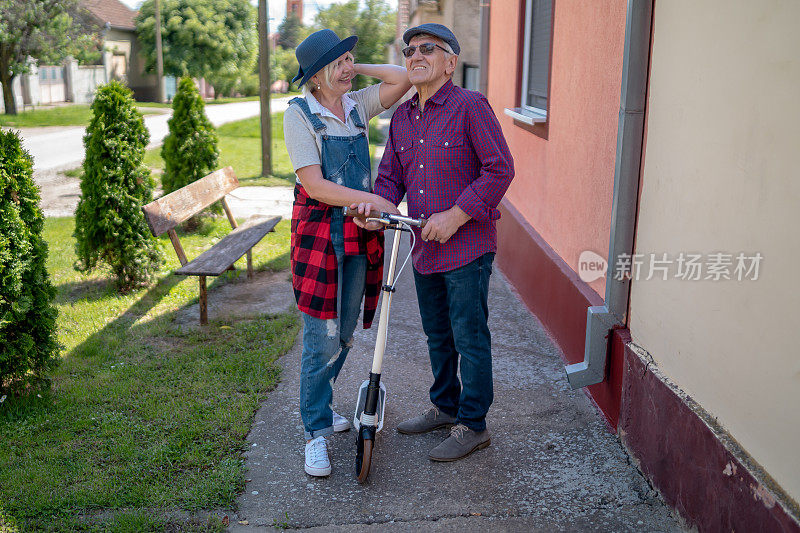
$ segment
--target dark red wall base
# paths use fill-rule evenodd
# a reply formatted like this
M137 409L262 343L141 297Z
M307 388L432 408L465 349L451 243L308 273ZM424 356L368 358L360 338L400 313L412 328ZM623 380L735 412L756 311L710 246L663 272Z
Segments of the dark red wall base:
M603 305L603 299L580 278L531 226L508 200L504 199L499 206L502 216L498 223L498 244L497 263L505 276L516 289L529 310L537 316L562 350L566 363L583 362L587 312L588 306ZM623 344L614 341L608 363L608 379L602 383L587 388L590 397L604 415L612 430L616 430L619 413L622 382L622 366Z
M637 461L639 467L668 504L675 509L688 525L700 531L751 532L800 532L800 526L787 509L792 504L786 495L777 496L781 489L776 486L769 488L756 480L747 467L732 454L712 428L700 415L707 416L698 405L689 398L683 398L659 376L628 346L624 348L624 383L618 433L622 442Z
M735 457L746 458L744 452L732 453L717 432L701 418L702 409L689 399L685 399L649 368L630 347L630 332L624 328L612 332L606 379L603 383L586 388L587 392L649 480L688 525L700 531L723 532L800 532L797 507L776 485L763 486L751 472L758 472L758 465L747 467ZM567 364L583 361L587 307L604 304L602 300L558 255L506 199L499 205L502 216L499 222L497 264L532 313L536 315L562 350ZM767 479L760 471L757 477Z

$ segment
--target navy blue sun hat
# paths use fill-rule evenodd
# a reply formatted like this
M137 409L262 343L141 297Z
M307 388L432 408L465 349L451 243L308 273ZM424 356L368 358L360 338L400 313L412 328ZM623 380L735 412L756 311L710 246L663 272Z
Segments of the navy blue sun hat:
M460 54L460 46L455 36L451 30L442 24L432 23L427 23L410 28L403 33L403 41L408 45L411 39L415 36L421 34L431 35L440 39L451 47L456 56Z
M292 83L300 79L299 87L306 83L311 77L328 64L343 54L352 50L358 40L358 36L352 36L342 40L331 29L323 29L311 34L296 47L296 57L300 67L297 75L293 78Z

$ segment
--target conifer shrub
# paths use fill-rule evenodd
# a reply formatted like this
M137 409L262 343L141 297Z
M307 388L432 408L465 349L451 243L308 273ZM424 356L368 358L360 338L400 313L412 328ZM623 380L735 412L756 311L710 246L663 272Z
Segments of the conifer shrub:
M218 146L218 137L214 128L204 112L205 105L192 79L184 76L180 81L173 102L173 116L168 120L169 133L164 142L161 153L165 166L162 183L165 194L172 192L203 177L216 169L219 155Z
M81 195L76 212L75 231L77 260L74 267L81 272L91 271L101 263L108 265L115 276L118 289L124 292L145 284L150 281L162 262L161 250L157 241L148 228L141 206L152 201L154 182L143 161L149 136L140 112L135 108L130 90L119 82L113 81L98 89L92 107L93 115L84 138L85 151L84 172L81 184Z
M32 158L21 146L21 140L15 131L0 131L0 395L24 390L46 381L46 372L57 365L59 347L56 336L56 323L57 311L52 302L56 293L46 269L47 245L42 236L44 218L39 203L41 197L32 177Z

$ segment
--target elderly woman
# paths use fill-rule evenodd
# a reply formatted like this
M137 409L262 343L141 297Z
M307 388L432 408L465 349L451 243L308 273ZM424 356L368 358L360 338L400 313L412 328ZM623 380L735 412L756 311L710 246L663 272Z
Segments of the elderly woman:
M400 66L355 64L351 51L359 38L352 36L341 41L333 31L326 29L311 34L295 49L300 68L295 79L303 89L303 98L294 98L284 115L284 133L287 150L297 177L291 227L291 258L294 292L304 325L301 364L300 410L306 439L305 470L311 476L328 476L331 471L326 438L335 431L344 431L350 428L349 421L332 410L332 386L349 352L363 297L364 303L364 327L369 328L375 313L382 276L383 254L382 235L360 229L349 219L344 219L341 206L367 202L379 210L396 213L395 205L371 193L371 177L368 144L368 121L392 105L411 88L406 71ZM350 93L356 73L380 79L381 83Z

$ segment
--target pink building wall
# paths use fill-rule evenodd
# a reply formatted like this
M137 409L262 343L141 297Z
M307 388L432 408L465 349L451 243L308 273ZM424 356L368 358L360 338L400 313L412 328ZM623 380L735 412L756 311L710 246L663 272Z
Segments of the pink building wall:
M525 16L525 1L492 2L488 98L498 117L515 160L517 175L506 197L530 224L573 270L578 271L578 257L583 250L591 250L606 258L608 251L626 11L626 1L586 2L578 0L554 0L554 29L550 86L549 139L544 139L517 125L502 110L518 106L519 58L524 42L517 23ZM601 278L591 283L591 287L602 297L605 290L605 279Z

